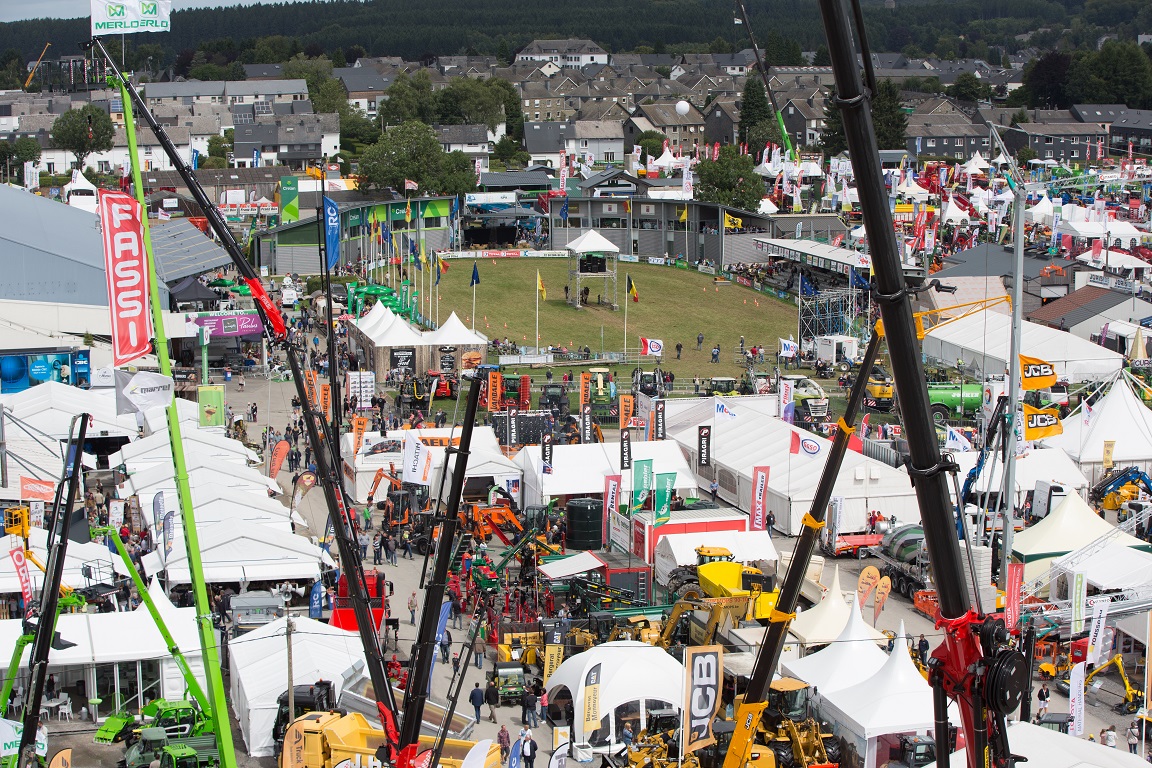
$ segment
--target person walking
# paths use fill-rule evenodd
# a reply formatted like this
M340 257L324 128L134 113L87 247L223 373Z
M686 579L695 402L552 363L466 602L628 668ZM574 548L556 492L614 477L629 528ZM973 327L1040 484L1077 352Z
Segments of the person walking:
M681 359L682 352L683 348L683 344L681 342L677 342L675 346L676 352L676 358L677 360Z
M1133 720L1130 724L1126 731L1126 740L1130 754L1138 754L1138 747L1140 739L1140 730L1137 721Z
M414 559L412 547L412 539L410 530L406 529L401 534L404 551L406 559Z
M713 502L717 502L717 496L719 488L719 483L714 479L709 486L709 491Z
M493 723L497 722L495 709L499 704L499 693L494 680L490 680L484 694L484 699L488 707L489 720ZM502 760L504 751L508 745L501 742ZM502 726L502 732L507 739L506 726Z
M458 652L452 654L452 659L453 677L459 673L460 663L460 655Z
M462 629L462 603L459 597L453 597L450 611L450 615L452 628Z
M1116 726L1112 725L1103 732L1103 744L1108 747L1112 748L1116 748L1118 742L1116 730Z
M921 634L917 645L918 653L921 663L926 665L927 663L930 646L924 634Z
M387 549L387 554L389 563L394 566L398 566L397 553L397 542L395 537L390 534L387 534L385 542Z
M373 537L372 541L373 559L373 564L378 565L382 564L382 553L384 544L382 535L380 532L376 532Z
M522 724L532 727L538 727L538 720L536 712L537 697L531 688L526 688L522 697Z
M482 720L481 709L485 702L485 692L481 688L479 682L476 682L473 689L469 692L469 703L473 705L475 713L475 719L478 724Z
M418 606L417 594L414 590L408 601L408 608L410 612L410 622L412 626L415 626L416 610Z
M1049 688L1045 682L1037 693L1038 705L1037 712L1038 716L1042 717L1047 714L1049 705L1050 693Z
M473 646L473 652L476 669L483 669L483 665L487 648L483 635L479 631L474 635Z
M507 761L510 751L510 735L506 725L502 725L497 735L497 742L499 746L502 764ZM495 687L493 682L490 687Z
M446 628L441 639L440 644L442 663L448 663L451 647L452 637L449 631Z
M538 749L537 742L533 739L530 729L525 734L521 741L521 755L524 768L534 768L534 762Z
M697 342L696 347L697 351L702 351L702 347L704 342L704 333L700 332L697 337Z
M366 559L370 540L366 531L360 531L357 537L357 541L360 548L361 560Z

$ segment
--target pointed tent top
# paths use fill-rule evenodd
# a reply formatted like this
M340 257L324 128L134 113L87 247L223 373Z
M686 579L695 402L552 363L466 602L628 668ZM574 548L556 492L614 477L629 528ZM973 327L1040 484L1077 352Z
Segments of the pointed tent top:
M849 609L842 590L838 568L835 568L831 584L820 602L810 609L799 614L791 623L790 631L804 646L828 644L834 641L844 628L849 619Z
M882 668L862 685L875 687L877 699L885 693L929 686L906 650L907 643L911 638L906 632L904 623L901 621L892 652Z
M848 602L850 612L847 623L833 642L816 652L797 659L781 661L784 673L802 680L818 689L823 695L850 687L868 679L886 663L888 657L877 644L886 641L885 635L864 623L858 601L854 599Z
M834 569L832 584L827 593L822 597L822 601L832 595L838 595L841 600L843 600L843 594L840 577L838 564L835 564Z
M859 599L853 599L848 602L850 611L848 620L835 642L840 643L862 641L868 641L874 644L878 640L882 638L883 634L874 628L867 625L862 616Z
M1002 150L999 155L990 162L994 165L998 166L1008 164L1012 161L1008 158Z
M428 334L425 340L425 344L454 346L465 345L479 345L486 344L485 340L477 333L467 328L455 312L452 312L447 320L436 330Z
M1146 344L1143 333L1142 327L1138 327L1131 341L1131 351L1130 359L1133 361L1148 359Z
M619 253L620 248L608 240L597 231L592 229L567 244L566 249L578 253Z

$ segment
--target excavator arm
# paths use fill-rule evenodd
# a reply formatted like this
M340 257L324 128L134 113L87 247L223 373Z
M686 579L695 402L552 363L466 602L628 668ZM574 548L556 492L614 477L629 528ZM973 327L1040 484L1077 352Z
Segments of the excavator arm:
M367 503L371 504L378 489L382 481L387 479L391 490L403 490L403 481L396 474L395 464L391 462L387 471L382 467L378 469L374 476L370 489L367 495Z

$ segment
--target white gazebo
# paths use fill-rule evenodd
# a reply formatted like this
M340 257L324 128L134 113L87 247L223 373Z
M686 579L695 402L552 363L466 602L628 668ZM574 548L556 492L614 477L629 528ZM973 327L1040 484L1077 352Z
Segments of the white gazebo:
M872 677L887 662L888 656L877 646L876 630L865 623L861 614L858 600L851 600L849 604L849 619L833 643L816 652L806 656L781 662L782 669L786 674L804 681L815 688L821 696L856 685Z
M599 296L610 303L613 309L618 309L618 285L617 264L620 248L593 228L570 242L564 247L568 252L568 290L567 303L578 308L588 302L588 298L583 297L582 290L588 290L590 298L591 288L582 288L583 283L590 281L602 281L602 288Z

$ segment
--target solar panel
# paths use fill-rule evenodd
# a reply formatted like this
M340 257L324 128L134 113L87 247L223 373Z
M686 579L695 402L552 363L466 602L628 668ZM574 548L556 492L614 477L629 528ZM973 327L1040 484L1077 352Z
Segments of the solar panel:
M272 115L273 113L272 103L268 101L256 101L254 104L254 111L256 115Z
M254 124L255 120L253 114L246 112L240 112L233 115L234 121L233 119L234 125L243 125Z

